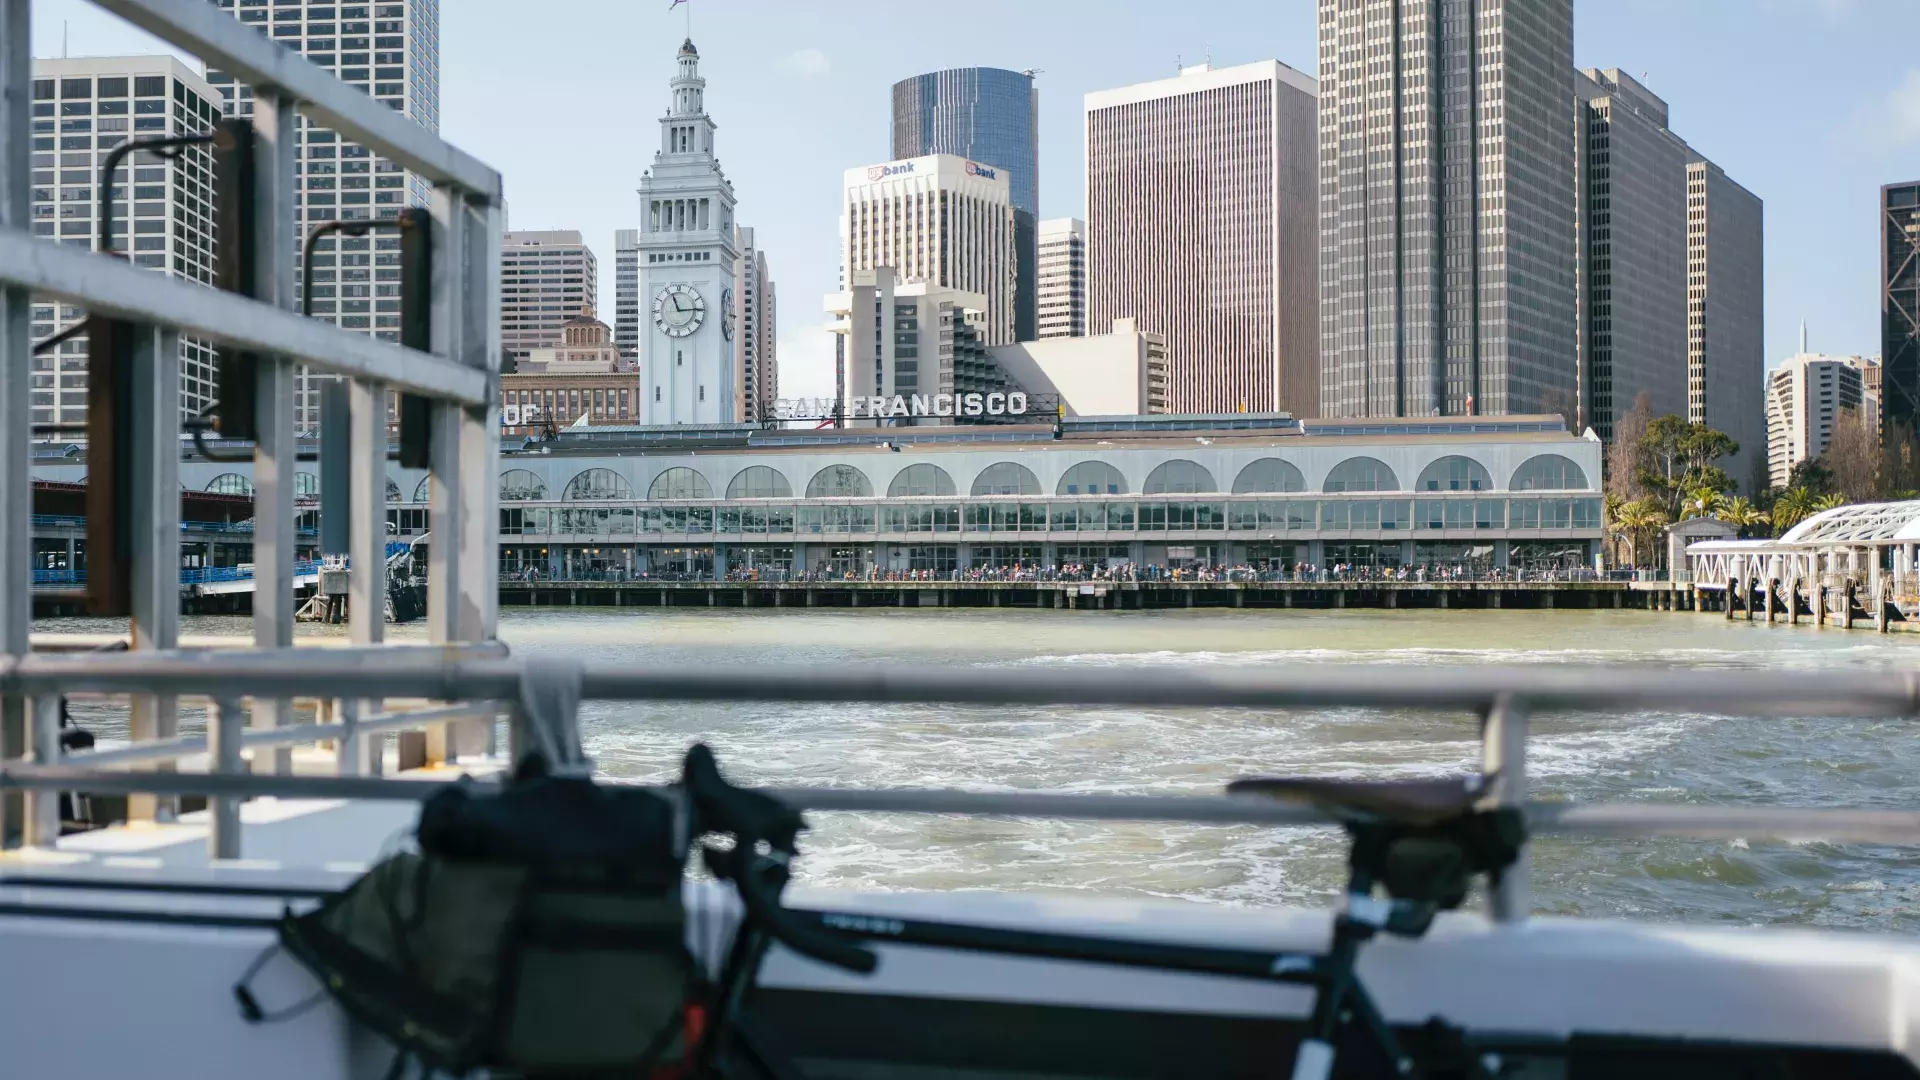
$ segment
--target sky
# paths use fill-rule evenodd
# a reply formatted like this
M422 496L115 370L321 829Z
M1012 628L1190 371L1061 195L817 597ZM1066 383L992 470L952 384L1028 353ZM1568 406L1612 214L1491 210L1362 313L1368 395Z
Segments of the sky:
M1040 216L1082 216L1082 95L1092 91L1172 76L1180 63L1234 64L1274 58L1311 74L1316 64L1312 0L1213 0L1205 5L1133 0L971 0L960 9L937 4L857 5L810 0L691 0L672 13L666 0L442 0L442 135L503 172L513 229L580 229L600 260L601 317L612 320L614 230L638 225L637 180L651 161L689 6L721 163L739 198L738 220L755 228L777 283L781 395L831 393L831 352L821 298L837 284L839 187L844 169L889 157L890 86L903 77L961 65L1040 70ZM1915 0L1576 0L1575 63L1629 71L1670 103L1672 129L1765 201L1765 353L1769 366L1795 353L1803 319L1815 352L1878 353L1878 187L1920 175L1920 3ZM36 56L90 56L160 51L161 45L81 0L34 0Z

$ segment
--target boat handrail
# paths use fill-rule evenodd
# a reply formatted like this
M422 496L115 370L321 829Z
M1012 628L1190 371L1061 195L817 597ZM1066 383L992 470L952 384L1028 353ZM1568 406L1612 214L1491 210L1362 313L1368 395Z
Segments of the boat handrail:
M409 698L451 702L435 712L370 716L360 723L403 725L460 717L511 715L510 743L521 748L532 680L553 678L572 685L564 700L882 703L955 706L1022 705L1263 709L1369 707L1461 712L1479 720L1489 800L1524 808L1535 833L1619 837L1652 835L1920 844L1920 811L1861 808L1527 801L1526 738L1533 714L1666 708L1755 717L1896 717L1920 714L1920 675L1903 671L1789 672L1570 666L1483 667L1381 664L1270 666L1248 671L1064 670L1033 667L985 667L932 671L894 667L781 668L622 668L415 647L407 650L342 650L294 655L111 653L0 659L0 692L55 702L66 692L202 694L217 700L207 745L232 749L212 755L207 773L144 772L105 768L85 754L62 757L38 706L34 746L46 755L0 769L0 789L22 789L42 808L57 791L203 795L231 810L246 796L419 800L457 779L252 775L242 770L237 747L352 736L350 729L322 724L246 733L237 702L248 695L327 700L349 685L360 698ZM775 788L771 793L803 809L1288 826L1330 822L1318 811L1244 797L859 788ZM1525 860L1492 897L1497 918L1522 919L1528 907ZM237 856L238 824L230 832L226 857ZM548 720L568 725L577 739L577 717L571 714ZM187 748L177 742L155 756L177 756Z

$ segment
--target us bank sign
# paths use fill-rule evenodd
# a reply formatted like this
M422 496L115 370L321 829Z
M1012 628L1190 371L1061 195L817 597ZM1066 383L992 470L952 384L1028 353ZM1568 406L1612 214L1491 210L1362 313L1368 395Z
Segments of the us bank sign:
M817 420L854 418L885 419L921 417L958 418L993 416L1022 416L1029 412L1030 402L1027 393L1015 392L854 397L848 399L844 408L833 398L781 399L774 401L774 418L781 420Z

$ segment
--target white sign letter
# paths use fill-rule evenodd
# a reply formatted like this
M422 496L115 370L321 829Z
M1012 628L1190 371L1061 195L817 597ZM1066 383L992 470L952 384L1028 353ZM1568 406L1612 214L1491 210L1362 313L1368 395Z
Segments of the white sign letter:
M990 415L1002 415L1005 411L1005 395L997 392L986 395L986 412Z
M1008 394L1007 399L1008 412L1013 415L1024 415L1028 409L1028 396L1022 392L1013 392Z

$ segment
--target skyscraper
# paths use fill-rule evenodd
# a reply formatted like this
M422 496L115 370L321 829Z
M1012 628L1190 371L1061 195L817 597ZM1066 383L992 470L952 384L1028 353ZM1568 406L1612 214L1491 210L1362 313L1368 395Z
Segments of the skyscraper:
M1085 336L1087 331L1086 223L1076 218L1042 220L1038 225L1037 338Z
M897 160L940 154L956 155L1003 170L1010 176L1016 251L1014 330L1017 340L1032 340L1037 333L1038 102L1032 74L993 68L960 68L920 75L894 84L891 156Z
M111 149L132 138L206 132L218 118L218 96L206 80L169 55L33 61L31 192L34 235L92 250L99 234L98 171ZM134 265L212 285L214 267L211 156L205 146L192 146L170 162L139 152L124 158L111 185L112 224L109 239ZM88 343L84 335L32 360L31 423L79 424L87 420ZM180 403L183 415L195 415L212 399L215 356L206 342L182 336ZM40 341L86 318L85 310L35 299L30 312L32 336Z
M677 51L668 112L660 120L659 148L639 187L642 226L637 237L638 300L651 319L640 338L642 377L642 424L731 424L738 417L740 381L733 339L737 334L735 196L716 158L715 124L704 105L705 80L699 74L699 54L690 39Z
M383 0L373 3L338 3L334 0L274 0L271 8L257 0L211 0L266 36L437 133L439 120L439 0ZM298 238L325 221L390 218L407 206L428 206L431 190L425 179L300 117L297 123ZM399 335L399 237L391 231L377 231L365 237L334 237L320 242L314 265L312 314L343 327L394 340ZM225 73L210 71L207 79L223 94L226 115L251 116L254 93ZM296 386L296 429L305 432L318 428L318 397L314 376L302 371Z
M736 346L742 386L740 419L745 422L759 421L772 415L772 404L779 397L777 371L775 289L766 252L758 246L754 229L739 226L736 245L740 251L739 274L734 290L739 299L739 326L736 336Z
M615 232L616 275L613 331L615 343L624 358L638 360L640 315L639 288L639 231L634 229L622 229Z
M1697 156L1688 164L1687 272L1689 420L1725 432L1739 443L1738 453L1720 464L1749 493L1760 491L1766 479L1767 436L1764 396L1765 364L1763 334L1763 229L1761 200L1726 175L1718 166Z
M978 326L988 346L1017 341L1014 316L1015 236L1007 173L995 167L948 154L856 167L844 173L842 267L845 274L889 268L900 285L916 284L977 294Z
M1884 429L1889 435L1910 440L1920 428L1920 181L1886 185L1881 191L1882 394Z
M1421 416L1575 411L1577 405L1572 0L1318 0L1322 406L1328 416Z
M1124 317L1165 341L1169 408L1175 413L1286 410L1302 416L1316 415L1321 395L1315 265L1315 81L1284 64L1270 60L1228 68L1190 67L1174 78L1087 94L1085 112L1089 327L1101 333Z
M1771 486L1787 487L1794 465L1825 454L1843 410L1859 410L1871 427L1878 430L1878 399L1866 386L1866 376L1876 365L1860 356L1829 356L1809 353L1803 351L1767 372L1765 396L1768 476Z
M597 260L577 230L507 232L502 235L501 290L502 350L506 357L518 363L535 348L551 348L560 344L562 327L574 318L594 316L597 299Z

